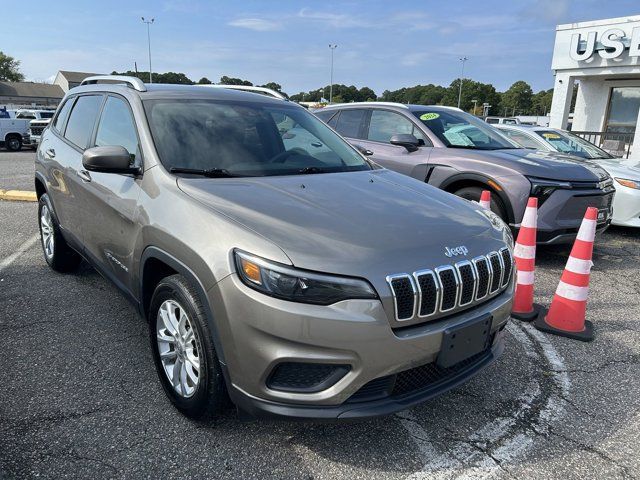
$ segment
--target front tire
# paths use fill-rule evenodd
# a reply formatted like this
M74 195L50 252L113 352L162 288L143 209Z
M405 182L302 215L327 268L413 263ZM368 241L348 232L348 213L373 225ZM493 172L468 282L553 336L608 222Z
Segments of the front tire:
M454 192L455 195L468 200L479 202L482 192L484 189L480 187L465 187ZM491 191L491 199L490 203L491 211L498 215L506 223L508 223L506 212L506 209L503 203L496 193L486 188Z
M151 346L158 376L165 392L175 407L187 417L198 420L208 420L220 413L227 400L223 376L214 346L205 311L194 288L180 275L172 275L161 280L153 294L148 316Z
M5 144L8 151L15 152L20 151L22 148L22 139L17 135L10 135L6 140Z
M38 213L41 242L45 259L48 265L54 270L60 272L69 272L75 270L81 261L81 256L67 244L61 233L59 226L54 215L51 203L47 194L43 194L39 199Z

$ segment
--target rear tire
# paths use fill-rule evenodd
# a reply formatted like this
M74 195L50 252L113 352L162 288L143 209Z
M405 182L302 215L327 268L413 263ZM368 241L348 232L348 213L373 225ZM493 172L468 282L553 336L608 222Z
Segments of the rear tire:
M81 256L69 246L63 237L56 219L53 213L53 209L49 198L47 194L43 194L39 199L38 214L41 243L45 259L48 265L54 270L60 272L69 272L75 270L81 261Z
M22 148L22 140L20 136L16 135L10 135L6 138L5 142L6 148L8 151L15 152L20 151Z
M482 192L484 189L480 187L465 187L454 192L455 195L468 200L479 202ZM508 223L506 212L506 209L502 201L493 190L487 189L491 191L491 201L490 203L491 211L498 215L506 223Z
M161 280L153 294L148 314L148 319L151 347L158 376L166 394L177 409L190 418L203 421L209 420L217 416L228 403L223 375L215 349L205 310L196 291L182 275L172 275Z

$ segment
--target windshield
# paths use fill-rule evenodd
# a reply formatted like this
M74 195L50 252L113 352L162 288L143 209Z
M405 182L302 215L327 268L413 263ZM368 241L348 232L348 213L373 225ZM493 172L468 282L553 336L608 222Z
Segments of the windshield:
M520 148L510 141L495 129L485 122L469 114L460 111L450 110L426 110L412 111L416 117L448 147L453 148L463 148L483 150L510 149Z
M161 162L169 170L186 169L208 171L221 171L230 176L261 176L354 171L372 169L368 162L321 121L304 109L294 105L278 105L243 102L224 102L209 100L160 99L144 101L144 106L150 127Z
M588 159L613 159L611 155L587 141L573 134L567 132L556 130L539 130L534 132L541 137L547 142L553 146L553 148L559 152Z
M42 112L40 113L40 117L43 119L48 119L53 118L53 116L55 112L51 111L52 112Z

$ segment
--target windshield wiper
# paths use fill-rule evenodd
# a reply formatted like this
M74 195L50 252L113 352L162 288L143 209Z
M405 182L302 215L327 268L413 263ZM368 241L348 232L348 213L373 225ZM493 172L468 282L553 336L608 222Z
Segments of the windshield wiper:
M236 177L240 176L232 173L225 169L214 168L212 169L196 169L176 167L172 167L170 170L171 173L181 173L199 175L209 178L223 178Z
M305 167L299 170L298 171L299 174L313 174L328 173L328 170L324 168L313 166L309 166L311 167Z

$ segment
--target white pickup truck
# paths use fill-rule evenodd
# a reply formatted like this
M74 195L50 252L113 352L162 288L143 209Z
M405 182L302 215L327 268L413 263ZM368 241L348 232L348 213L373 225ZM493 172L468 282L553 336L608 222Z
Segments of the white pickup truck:
M4 146L8 151L18 151L27 146L37 147L37 143L33 140L39 140L39 135L44 129L55 113L53 110L19 109L15 111L2 109L0 112L0 146ZM39 133L35 138L31 137L34 133ZM45 121L44 127L40 124ZM32 124L36 121L36 125Z
M30 144L29 131L29 126L30 120L28 119L15 118L15 114L6 110L0 110L0 147L4 147L10 151L18 151L22 148L23 144Z

